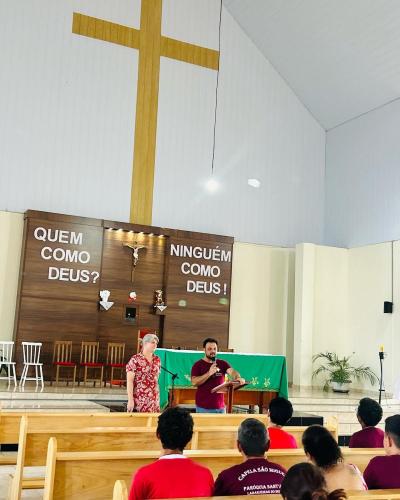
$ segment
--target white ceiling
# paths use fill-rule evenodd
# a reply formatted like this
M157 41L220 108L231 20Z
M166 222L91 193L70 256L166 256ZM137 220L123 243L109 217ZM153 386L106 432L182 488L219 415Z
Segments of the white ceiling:
M303 103L320 123L327 130L400 97L400 0L224 0L224 4L245 32L286 81Z

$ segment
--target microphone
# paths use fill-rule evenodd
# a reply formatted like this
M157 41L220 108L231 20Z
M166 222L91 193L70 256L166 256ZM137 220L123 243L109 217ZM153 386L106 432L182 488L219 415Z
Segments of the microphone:
M216 361L216 356L213 356L209 358L211 359L212 363L215 363ZM217 371L214 375L214 377L219 376L219 374L220 370L218 366L217 367Z

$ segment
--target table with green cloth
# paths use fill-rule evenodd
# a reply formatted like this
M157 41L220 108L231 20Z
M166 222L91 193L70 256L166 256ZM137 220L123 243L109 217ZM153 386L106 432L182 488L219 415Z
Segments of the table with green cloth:
M286 363L286 357L281 355L229 353L219 352L218 358L227 361L250 384L242 389L243 391L250 390L262 390L277 391L280 396L288 398L288 385ZM177 373L178 377L175 382L175 386L180 387L191 387L191 371L193 364L204 356L204 351L177 350L158 348L155 353L160 357L162 366L173 373ZM162 369L159 378L161 408L164 408L168 403L168 394L169 390L172 386L172 376Z

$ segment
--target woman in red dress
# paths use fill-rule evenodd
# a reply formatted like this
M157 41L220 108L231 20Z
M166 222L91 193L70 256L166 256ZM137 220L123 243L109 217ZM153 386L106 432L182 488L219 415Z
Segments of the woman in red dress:
M160 358L154 354L158 344L158 337L154 334L146 334L142 341L142 350L139 354L133 355L126 366L127 376L127 389L128 397L127 412L135 411L140 412L160 412L159 391L158 380L161 368Z

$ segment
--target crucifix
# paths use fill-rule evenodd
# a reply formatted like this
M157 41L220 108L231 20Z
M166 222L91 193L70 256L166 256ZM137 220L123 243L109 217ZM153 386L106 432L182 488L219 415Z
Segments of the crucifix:
M142 0L141 9L140 30L77 13L73 13L73 33L139 50L138 77L134 142L134 150L130 213L130 222L148 225L152 224L152 214L157 121L160 57L162 56L214 70L219 70L219 51L210 49L173 39L161 35L162 0Z
M135 241L134 245L129 245L131 244L124 243L123 246L128 248L131 250L132 254L131 278L131 280L132 284L134 280L134 272L139 259L139 250L147 248L145 246L141 246L136 243Z

